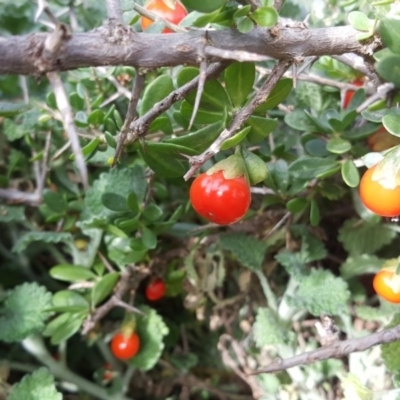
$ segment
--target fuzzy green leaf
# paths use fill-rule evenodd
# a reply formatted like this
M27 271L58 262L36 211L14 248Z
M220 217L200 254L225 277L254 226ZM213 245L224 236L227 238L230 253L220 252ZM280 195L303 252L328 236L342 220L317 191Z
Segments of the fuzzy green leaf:
M396 232L388 225L380 224L352 219L345 222L339 231L338 239L349 254L353 256L365 254L373 254L384 246L391 243L396 236Z
M393 373L398 373L400 369L400 341L395 341L395 342L384 344L382 344L381 349L382 353L382 357L386 366L387 370ZM392 321L384 328L392 328L400 324L400 313L396 313L393 317Z
M305 309L313 315L317 316L325 314L328 315L338 315L347 313L347 303L350 297L350 293L344 280L333 275L330 271L313 269L309 275L300 280L299 286L295 295L295 301L298 306Z
M16 287L9 292L5 300L1 305L0 312L0 340L8 342L18 342L31 335L42 332L44 328L44 322L51 314L45 310L52 306L51 294L45 288L34 283L26 283Z
M15 221L16 222L20 222L25 220L25 208L21 206L11 205L0 204L0 222L11 222Z
M257 346L261 348L265 346L283 344L287 341L287 329L282 326L273 311L268 308L258 308L255 322L253 326L254 338Z
M233 233L231 234L224 234L220 236L220 243L223 248L233 253L233 254L243 266L247 267L253 270L259 270L262 264L267 246L266 246L265 242L260 241L253 237L248 235L237 233Z
M158 361L164 348L163 338L169 333L169 330L162 318L154 309L143 305L140 309L146 315L143 317L137 317L137 333L140 339L140 349L137 355L129 361L129 364L144 371L151 370Z
M52 376L47 368L40 368L29 375L25 375L20 382L16 383L12 388L10 393L7 399L10 400L62 400L63 397L61 393L57 391L55 384L53 374Z
M20 238L14 246L12 251L19 253L23 252L28 246L30 244L37 241L40 241L48 243L58 243L63 242L69 245L73 244L72 243L72 236L70 233L62 232L39 232L31 231L21 236Z

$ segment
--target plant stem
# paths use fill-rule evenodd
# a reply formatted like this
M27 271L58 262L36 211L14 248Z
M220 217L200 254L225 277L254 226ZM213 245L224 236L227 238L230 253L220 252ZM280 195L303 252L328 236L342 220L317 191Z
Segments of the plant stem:
M260 282L264 295L267 300L269 308L275 312L279 311L278 310L278 307L276 298L274 294L269 285L268 281L265 276L262 270L256 270L255 273L257 276Z

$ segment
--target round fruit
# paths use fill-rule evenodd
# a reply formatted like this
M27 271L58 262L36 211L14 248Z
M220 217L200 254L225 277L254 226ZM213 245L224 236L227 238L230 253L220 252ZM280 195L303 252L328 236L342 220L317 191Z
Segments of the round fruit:
M162 0L152 0L145 5L145 9L154 13L168 21L177 25L179 24L182 19L186 17L188 13L186 9L180 1L178 0L175 3L175 9L171 8ZM154 24L152 20L141 16L141 25L143 31L152 24ZM167 28L165 28L161 33L172 33L173 31Z
M373 287L377 294L389 302L398 304L400 301L400 276L393 271L385 269L381 269L375 276L373 280Z
M343 109L347 109L347 108L353 97L355 92L354 90L347 90L345 93L343 101ZM361 87L363 86L363 79L357 79L351 82L354 85Z
M367 142L369 147L372 151L379 152L389 149L397 145L400 145L400 138L391 134L382 126L379 130L372 134L367 138Z
M388 217L395 217L400 215L400 186L398 186L393 189L388 189L383 186L377 181L372 181L372 175L375 169L376 165L367 170L362 177L360 184L359 191L361 199L365 206L373 212L381 216Z
M246 213L250 205L251 199L250 188L244 176L242 176L230 179L226 179L222 170L209 175L206 172L198 176L193 182L190 189L190 198L193 208L202 216L212 222L223 225L233 224L242 218Z
M135 356L139 349L140 345L140 341L138 335L134 333L128 336L125 335L121 332L117 332L112 339L111 344L111 350L115 357L122 360L127 360Z
M148 284L145 290L145 294L146 298L150 301L156 301L164 297L166 290L166 286L164 282L161 278L158 278Z

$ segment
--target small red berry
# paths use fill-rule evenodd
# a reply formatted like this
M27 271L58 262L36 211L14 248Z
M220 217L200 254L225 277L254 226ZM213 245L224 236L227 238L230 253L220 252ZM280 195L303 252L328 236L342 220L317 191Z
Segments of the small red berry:
M135 356L139 350L140 346L140 340L137 334L134 333L126 337L122 332L117 332L112 339L111 344L111 350L115 357L122 360L127 360Z
M251 194L249 185L244 176L240 176L230 179L225 178L223 170L221 170L212 174L203 173L196 178L193 182L190 189L190 199L193 207L197 213L212 222L222 225L227 225L232 224L240 220L246 213L250 205L251 199Z
M164 297L166 290L166 286L164 282L161 278L158 278L148 284L145 290L145 294L146 298L150 301L156 301Z

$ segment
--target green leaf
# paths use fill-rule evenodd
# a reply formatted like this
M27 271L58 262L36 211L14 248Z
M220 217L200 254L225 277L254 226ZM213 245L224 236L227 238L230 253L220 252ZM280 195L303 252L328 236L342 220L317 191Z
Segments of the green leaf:
M381 347L382 357L386 367L389 372L394 373L398 373L400 369L400 341L394 341L396 342L382 344ZM400 325L400 313L394 314L392 321L384 328L392 328L396 326Z
M57 213L63 214L64 213L68 210L68 203L63 195L63 194L49 190L46 190L43 196L43 199L46 205L53 211Z
M140 203L144 201L147 191L148 186L146 178L146 172L144 168L140 165L136 164L131 170L133 192L136 194L138 202Z
M51 321L42 335L51 337L51 342L54 346L64 342L78 332L83 322L87 315L87 311L83 312L66 312L58 316Z
M304 110L297 109L290 113L285 115L284 120L287 125L296 130L311 132L319 132L320 130L319 126L310 120L309 116L306 114Z
M0 222L20 222L25 221L25 209L23 206L11 205L0 204Z
M221 147L221 150L227 150L238 145L239 144L244 140L250 131L252 127L246 127L230 138L224 141Z
M103 124L105 115L103 111L99 109L98 109L91 112L88 117L88 123L95 126L99 126L99 125Z
M113 211L118 212L123 212L128 211L127 199L117 193L113 193L107 192L102 194L101 199L102 202L105 207Z
M107 143L111 148L116 149L117 145L117 143L114 137L110 132L106 131L105 130L104 135L105 139Z
M67 244L71 245L73 241L71 233L63 232L39 232L31 231L21 236L13 248L13 252L19 253L23 252L28 246L30 244L36 241L41 241L47 243L58 243L63 242Z
M298 289L295 295L296 304L302 309L306 310L315 316L326 315L339 315L348 313L347 302L349 301L350 295L346 282L342 279L334 276L330 271L326 270L312 269L309 275L300 280Z
M76 265L66 264L60 264L50 269L49 274L55 279L68 282L77 282L81 281L92 280L96 278L96 275L91 271L88 268Z
M56 390L54 378L47 368L39 368L31 374L24 376L21 381L13 385L9 394L7 400L62 400L63 398L62 394Z
M343 180L348 186L354 188L358 186L360 181L360 177L359 172L353 160L347 159L342 164L341 172Z
M197 131L173 138L169 138L163 141L166 143L182 146L201 152L208 148L216 139L219 135L223 128L223 124L221 123L222 115L220 121L207 126Z
M400 19L397 17L390 17L384 16L386 17L381 17L381 21L379 25L379 32L382 40L385 45L394 53L400 54Z
M87 114L83 111L78 111L75 115L74 122L75 120L75 123L78 127L85 128L88 126L87 118Z
M79 93L73 92L69 95L70 105L76 110L83 110L85 105L84 99L77 94Z
M71 290L63 290L54 294L52 299L53 305L51 308L52 311L63 312L89 311L89 304L87 300L82 296L76 292Z
M210 13L216 10L217 10L225 4L228 0L204 0L200 1L196 0L185 0L185 4L188 8L204 13Z
M309 205L309 201L305 198L294 198L296 199L292 199L287 202L286 207L291 213L298 213L303 212L308 205Z
M138 214L140 211L140 204L136 195L135 192L130 192L132 193L129 193L126 199L126 204L131 211L135 214Z
M221 110L217 111L198 109L195 117L194 124L207 124L220 123L224 119L224 115ZM181 103L180 114L184 117L189 121L192 116L194 108L192 104L191 104L185 100Z
M255 113L262 113L268 110L272 109L276 107L284 101L291 91L293 86L293 82L292 79L286 78L282 78L277 84L272 91L265 102L256 108Z
M400 115L394 112L392 112L388 114L384 116L383 115L382 121L383 125L388 132L395 136L400 137Z
M17 286L11 291L7 293L5 301L1 304L0 313L0 340L7 342L18 342L33 334L41 333L45 326L44 321L52 314L46 311L52 305L51 294L45 288L34 283L26 283Z
M361 31L368 31L372 30L374 25L374 21L368 18L366 14L362 12L358 11L353 11L348 14L348 20L351 26L355 29Z
M247 137L250 143L254 144L262 142L276 127L278 123L278 119L273 119L255 116L251 116L247 121L246 124L251 127L251 130Z
M6 137L9 141L13 141L21 138L34 132L38 122L40 115L39 109L32 109L18 115L15 119L5 119L3 122L4 133Z
M238 108L242 106L245 102L248 96L252 92L255 76L255 63L245 62L242 63L238 62L233 62L225 71L225 83L227 91L230 97L231 101L234 106Z
M143 214L144 218L148 220L150 222L155 222L159 220L163 215L163 212L161 208L155 204L154 203L150 203L143 211Z
M375 66L376 70L380 76L386 80L395 84L395 86L400 87L400 55L395 55L393 56L389 56L379 61Z
M251 236L239 233L234 233L230 234L222 234L220 237L220 241L222 248L231 252L243 266L247 267L253 270L259 270L263 262L267 246L266 243L259 240Z
M334 137L330 139L329 139L327 143L326 149L330 152L334 154L342 154L348 152L351 148L352 146L350 142L346 140L339 137Z
M87 161L89 159L93 156L94 156L97 150L100 143L101 142L99 137L96 137L93 139L86 145L82 148L82 152ZM75 154L71 154L69 157L69 160L75 160Z
M266 27L270 27L274 26L277 22L279 16L276 10L272 7L267 7L263 6L265 7L260 7L256 9L253 13L250 14L250 16L259 26Z
M142 176L141 173L142 169L132 168L115 168L111 169L107 172L100 174L98 179L94 181L86 193L86 196L84 202L84 210L80 217L82 221L79 225L84 227L91 226L97 222L104 225L109 217L115 215L115 212L105 207L102 201L102 197L103 193L114 193L126 198L133 188L134 192L136 187L141 191L147 184L144 178L144 173Z
M221 83L216 80L209 80L205 82L205 84L200 103L200 109L211 110L223 111L226 107L231 108L231 104L228 96L226 91L221 84ZM178 75L177 80L178 86L180 87L198 76L199 72L198 68L192 67L186 67L181 70ZM197 93L193 92L188 95L185 99L192 105L194 105L196 94Z
M340 268L340 272L343 279L349 279L355 276L374 273L378 272L382 267L384 260L377 257L366 254L361 254L363 255L349 256Z
M244 34L249 32L254 29L254 24L252 20L250 18L246 17L243 17L235 21L236 23L237 29L239 32Z
M172 178L182 177L188 169L188 163L182 154L193 155L193 150L186 147L170 143L161 143L145 142L145 148L140 150L141 155L150 168L157 174L163 177Z
M8 118L13 117L26 111L29 109L29 106L25 104L12 103L8 102L0 101L0 117L3 117Z
M258 308L255 322L253 326L254 339L257 346L260 349L266 346L272 346L277 345L284 344L288 341L287 328L283 327L275 313L271 309L267 308Z
M163 338L169 333L169 330L162 318L155 310L145 306L139 307L146 316L137 318L137 333L140 339L140 349L137 355L128 361L131 366L138 368L144 371L147 371L153 368L156 364L161 356L164 346Z
M168 75L160 75L147 86L144 92L143 97L140 108L140 116L142 116L152 108L158 102L162 100L171 93L174 89L172 78Z
M118 272L113 272L107 274L96 283L92 291L92 303L94 306L100 303L111 294L115 286L119 279L120 275Z
M302 156L304 157L300 157L289 166L289 171L291 175L294 179L304 180L306 181L315 179L320 177L330 172L335 173L341 166L339 162L333 159L312 157Z
M301 277L305 272L305 265L311 262L320 260L326 257L327 252L322 242L309 232L307 228L301 225L299 226L292 226L292 232L295 237L301 237L301 246L300 251L294 252L287 250L283 250L274 257L280 264L284 266L289 275L297 277Z
M143 245L148 249L155 249L157 246L157 237L155 233L147 227L143 226L141 230Z
M267 185L271 185L271 184L280 190L285 191L288 187L290 179L288 166L285 160L278 160L277 161L268 163L267 168L268 170Z
M364 254L373 254L384 246L390 244L396 236L396 232L389 225L372 223L365 221L353 219L348 219L340 229L338 239L343 245L346 251L348 251L350 255L355 256Z
M236 19L240 18L244 16L247 16L250 11L251 11L251 6L249 5L247 5L237 9L234 13L233 17Z

